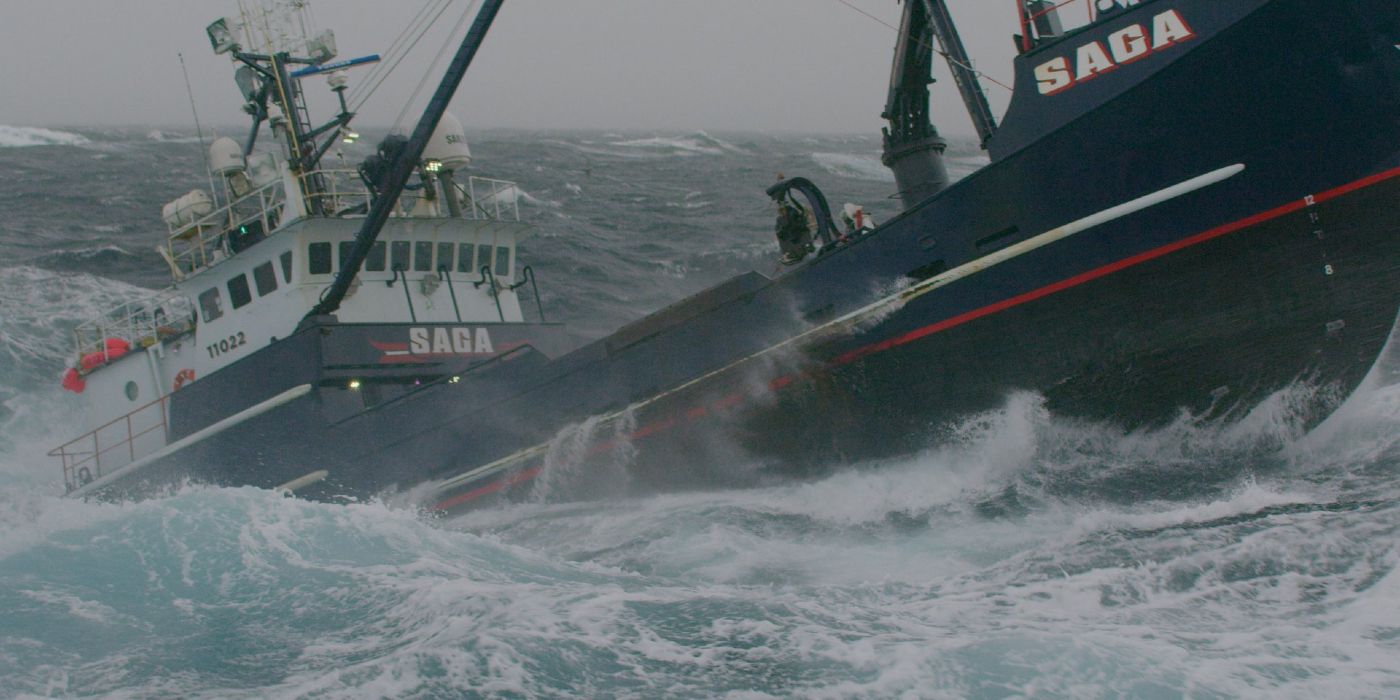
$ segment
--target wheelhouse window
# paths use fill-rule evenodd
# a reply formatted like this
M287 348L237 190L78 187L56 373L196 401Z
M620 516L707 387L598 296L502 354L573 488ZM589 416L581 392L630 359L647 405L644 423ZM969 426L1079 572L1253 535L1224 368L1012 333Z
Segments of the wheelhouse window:
M233 308L238 309L250 303L252 297L246 276L241 273L228 281L227 286L230 296L230 300Z
M419 241L414 244L414 254L413 267L414 271L429 271L433 269L432 261L433 249L433 245L431 242Z
M210 322L220 318L223 314L223 308L221 294L219 288L215 287L207 290L199 295L198 300L203 316L204 322Z
M486 267L492 264L493 254L493 250L492 246L486 245L478 245L476 252L476 268Z
M473 256L474 248L473 244L467 243L461 243L459 246L456 271L458 272L469 273L474 271L473 264Z
M265 296L276 290L278 286L276 273L272 262L268 262L254 268L253 273L254 282L259 296Z
M343 271L346 267L354 247L354 241L348 241L338 243L338 269Z
M500 246L496 248L495 271L495 275L504 277L509 276L511 272L510 263L510 248L505 246Z
M453 255L455 246L451 243L437 243L437 258L434 270L453 270Z
M283 273L283 279L286 284L291 284L292 280L292 275L293 255L292 251L286 251L279 257Z
M395 271L405 271L409 269L409 262L411 250L411 244L406 241L393 241L390 245L390 261L391 269Z
M332 270L331 243L327 242L318 242L308 245L308 273L315 275L331 274Z
M372 272L383 272L386 268L386 260L387 244L383 241L378 241L374 243L365 259L364 270Z

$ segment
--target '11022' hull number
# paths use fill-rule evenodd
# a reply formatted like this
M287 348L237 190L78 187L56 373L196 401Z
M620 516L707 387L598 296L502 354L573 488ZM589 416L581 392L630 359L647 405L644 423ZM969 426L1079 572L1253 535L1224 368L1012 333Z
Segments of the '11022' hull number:
M212 359L231 351L236 348L247 344L244 332L238 332L205 347Z

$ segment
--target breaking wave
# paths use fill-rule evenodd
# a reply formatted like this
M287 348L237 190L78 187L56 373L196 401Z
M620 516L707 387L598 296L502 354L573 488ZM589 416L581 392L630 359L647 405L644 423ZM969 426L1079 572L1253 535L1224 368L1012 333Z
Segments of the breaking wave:
M701 155L716 156L728 153L744 153L744 150L727 142L712 136L702 131L688 136L680 137L668 137L660 136L648 138L613 141L611 146L639 149L675 156L690 156Z
M90 140L80 134L37 127L21 127L5 125L0 125L0 148L10 148L40 146L71 146L89 144Z
M879 157L841 153L819 153L811 154L812 159L819 167L836 176L882 182L894 183L893 173L881 162Z
M6 341L0 344L0 388L33 387L37 376L46 382L57 375L72 352L72 329L102 310L152 295L153 291L86 273L59 273L32 266L0 268L0 336Z
M1400 593L1400 507L1392 480L1400 470L1399 401L1371 396L1354 412L1344 444L1363 443L1390 479L1357 482L1351 456L1327 442L1285 458L1256 448L1274 437L1265 420L1234 430L1184 424L1139 434L1056 419L1037 395L1023 394L954 426L952 442L912 459L853 467L820 480L754 489L568 503L530 503L481 511L441 524L381 504L315 505L257 490L190 488L165 499L125 505L88 504L0 489L0 607L7 611L7 634L0 642L0 693L160 695L206 697L458 697L462 691L519 696L1000 696L1010 687L1032 696L1254 695L1385 696L1397 680L1392 667L1400 621L1389 602ZM1148 488L1134 501L1102 496L1099 480L1109 473L1152 485L1169 476L1191 488ZM596 432L583 425L558 443L563 454ZM1047 475L1075 475L1081 488L1047 488Z

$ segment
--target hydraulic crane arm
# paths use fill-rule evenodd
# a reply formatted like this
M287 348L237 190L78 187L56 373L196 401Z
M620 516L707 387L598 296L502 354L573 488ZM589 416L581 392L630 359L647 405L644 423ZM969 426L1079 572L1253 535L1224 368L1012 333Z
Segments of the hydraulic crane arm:
M948 63L968 112L978 132L981 146L985 149L988 141L996 131L997 125L976 73L944 0L923 0L929 19L931 29Z
M945 188L949 181L943 155L947 145L931 122L929 112L935 38L950 66L960 91L984 145L997 128L951 17L943 0L905 0L892 69L888 99L883 117L890 123L884 130L884 152L881 161L893 170L906 210Z

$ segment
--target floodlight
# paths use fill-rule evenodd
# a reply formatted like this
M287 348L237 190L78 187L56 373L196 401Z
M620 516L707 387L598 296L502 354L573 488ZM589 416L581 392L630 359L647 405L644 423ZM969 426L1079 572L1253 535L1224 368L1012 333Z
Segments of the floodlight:
M311 39L307 40L307 48L309 57L317 64L327 63L337 55L337 49L334 34L331 30L326 30Z
M216 54L223 54L231 51L235 51L239 48L233 30L237 23L229 18L225 17L212 22L206 29L212 48Z
M239 90L246 102L250 103L255 102L257 96L261 89L261 78L253 68L245 65L240 67L235 72L234 78Z

